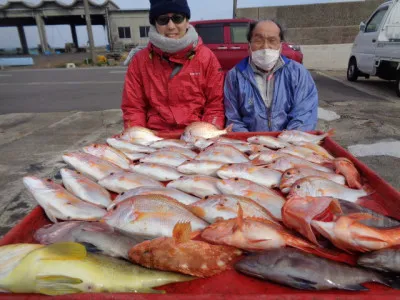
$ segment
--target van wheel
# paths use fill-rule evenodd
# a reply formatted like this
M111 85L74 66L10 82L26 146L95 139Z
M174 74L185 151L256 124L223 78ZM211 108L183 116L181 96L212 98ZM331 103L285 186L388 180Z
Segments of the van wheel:
M347 80L350 81L356 81L358 78L360 74L360 73L358 69L356 60L353 56L349 61L347 72Z
M396 86L396 90L397 96L399 96L400 98L400 70L397 75Z

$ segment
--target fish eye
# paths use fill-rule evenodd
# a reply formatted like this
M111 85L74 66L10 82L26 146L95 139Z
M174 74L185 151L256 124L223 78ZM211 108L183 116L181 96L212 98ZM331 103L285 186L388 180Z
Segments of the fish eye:
M298 185L295 187L299 189L299 188L302 186Z
M117 208L117 206L114 206L112 209L114 212Z
M99 145L94 145L94 148L97 148L98 146Z
M209 196L205 196L204 199L207 199L205 200L209 199Z
M231 163L229 164L228 165L228 166L232 166L234 164Z
M52 180L50 179L45 180L48 182L52 182Z
M235 181L239 181L239 178L234 178Z
M81 175L80 174L82 173L78 171L77 170L77 174Z
M119 195L124 195L126 193L124 192L123 192Z
M110 174L111 176L115 174L116 173L112 172Z

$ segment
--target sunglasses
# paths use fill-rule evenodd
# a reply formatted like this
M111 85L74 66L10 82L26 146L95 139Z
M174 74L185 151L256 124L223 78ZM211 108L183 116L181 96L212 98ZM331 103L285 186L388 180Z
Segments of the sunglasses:
M181 14L173 14L171 17L167 15L162 15L156 18L156 21L158 25L163 26L168 24L171 19L174 24L181 24L185 19L187 17Z

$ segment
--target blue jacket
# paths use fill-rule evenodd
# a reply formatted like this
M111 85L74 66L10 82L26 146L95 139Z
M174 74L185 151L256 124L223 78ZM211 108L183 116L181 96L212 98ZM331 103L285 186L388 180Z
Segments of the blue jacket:
M294 129L306 131L315 129L317 122L318 96L317 90L314 82L308 70L300 64L287 58L282 56L284 63L282 67L275 71L274 94L270 109L267 108L258 89L253 70L249 62L249 57L245 58L226 74L224 90L225 96L225 114L227 118L227 125L233 124L233 131L237 132L274 131L290 130Z

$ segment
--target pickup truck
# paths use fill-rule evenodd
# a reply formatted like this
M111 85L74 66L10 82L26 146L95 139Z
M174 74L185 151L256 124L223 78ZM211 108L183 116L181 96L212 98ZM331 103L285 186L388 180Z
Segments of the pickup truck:
M366 22L361 22L360 26L360 30L354 42L348 64L347 77L348 81L355 81L360 77L364 77L368 79L371 76L377 76L386 80L396 80L396 93L400 98L400 0L390 0L380 5L374 12Z
M237 19L231 19L211 20L190 22L195 28L198 33L201 37L205 45L209 47L215 54L225 72L232 68L245 57L249 55L249 45L247 39L247 34L249 23L254 21L254 20L243 18L239 18ZM301 63L303 62L303 55L299 46L286 42L282 42L282 54L289 58Z

